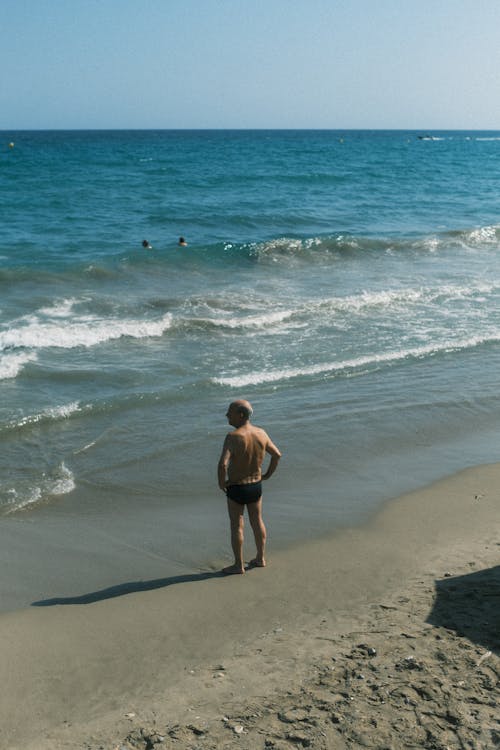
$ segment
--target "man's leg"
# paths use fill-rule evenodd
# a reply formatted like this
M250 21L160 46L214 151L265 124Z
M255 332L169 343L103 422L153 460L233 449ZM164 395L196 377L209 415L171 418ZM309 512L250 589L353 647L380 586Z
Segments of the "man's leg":
M224 568L223 572L228 573L244 573L243 546L244 506L228 498L227 503L230 521L231 537L231 544L234 555L234 565Z
M265 552L266 539L267 535L266 528L262 518L262 497L258 501L254 502L248 503L247 507L248 509L249 519L254 535L257 552L256 557L249 564L255 567L266 567Z

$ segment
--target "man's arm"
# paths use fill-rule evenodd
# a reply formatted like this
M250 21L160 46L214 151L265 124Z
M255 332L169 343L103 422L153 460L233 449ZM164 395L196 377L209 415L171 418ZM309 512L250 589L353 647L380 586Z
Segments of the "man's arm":
M278 449L270 439L266 447L266 451L271 457L270 463L266 472L262 475L262 479L265 480L269 479L275 471L278 465L280 459L282 455Z
M226 436L223 446L221 455L218 464L218 483L219 487L222 491L226 491L226 481L227 467L230 459L231 453L228 443L229 443L229 436Z

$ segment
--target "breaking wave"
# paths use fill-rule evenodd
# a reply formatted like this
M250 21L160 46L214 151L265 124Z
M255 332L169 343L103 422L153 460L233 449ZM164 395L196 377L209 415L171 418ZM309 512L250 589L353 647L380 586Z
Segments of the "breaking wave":
M237 388L286 381L300 377L321 376L330 376L372 367L382 364L394 364L405 359L415 359L474 348L481 345L500 342L500 330L489 335L472 337L468 339L450 340L425 346L410 348L403 350L363 356L351 359L321 363L309 366L257 371L236 376L211 378L211 383Z
M76 486L74 475L70 469L62 462L52 472L44 473L37 481L25 482L18 482L16 487L0 487L0 494L3 498L0 513L6 515L26 510L35 506L53 497L67 494L73 491Z
M166 314L162 319L154 321L126 320L101 320L90 317L86 320L67 322L63 325L53 321L44 322L35 317L31 317L20 322L18 326L0 333L0 349L7 349L24 347L39 349L48 347L71 348L80 346L89 347L108 341L125 337L129 337L137 339L160 336L171 326L172 318L171 314Z
M55 407L50 407L34 414L22 416L10 420L3 428L3 430L21 429L25 427L29 427L36 425L44 424L68 419L71 415L80 413L83 409L78 401L77 401Z

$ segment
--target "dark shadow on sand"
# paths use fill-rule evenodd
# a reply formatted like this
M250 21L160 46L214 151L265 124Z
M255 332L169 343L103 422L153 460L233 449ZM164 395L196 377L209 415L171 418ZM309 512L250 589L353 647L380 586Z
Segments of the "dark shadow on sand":
M500 634L499 630L500 612L500 565L489 569L479 571L462 576L450 577L436 581L436 597L434 605L427 619L429 623L449 629L496 654L500 654Z
M69 597L61 597L53 598L32 602L31 606L39 607L61 605L78 605L87 604L127 595L133 593L153 590L167 587L175 584L200 581L215 578L225 577L223 571L212 571L174 576L146 581L140 581L128 582L97 591L77 596Z

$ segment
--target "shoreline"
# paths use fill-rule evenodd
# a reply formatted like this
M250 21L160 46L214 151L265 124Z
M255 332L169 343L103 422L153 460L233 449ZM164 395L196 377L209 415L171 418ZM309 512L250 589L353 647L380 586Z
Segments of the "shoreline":
M417 685L429 677L427 708L434 705L435 735L448 732L450 747L459 747L457 736L473 731L472 719L442 720L472 703L499 674L499 640L483 609L498 602L499 574L497 528L500 463L472 468L386 503L368 524L272 553L269 568L252 570L244 576L221 577L219 570L143 582L142 591L107 590L90 602L38 607L0 615L0 653L7 677L0 689L1 722L0 739L4 749L71 750L83 747L158 748L230 747L237 733L239 748L262 748L267 738L277 750L291 746L358 747L360 732L368 737L374 680L378 680L377 729L371 728L373 748L398 743L397 716L407 737L415 737L415 747L446 747L418 744L433 716L423 719ZM500 726L492 718L493 707L479 701L475 710L484 713L481 732L500 737ZM381 686L395 677L395 700ZM479 596L483 586L489 587L487 598ZM447 687L436 693L436 680Z
M190 487L190 494L176 494L175 499L151 496L138 500L134 492L128 497L107 489L89 488L84 483L63 499L55 498L38 508L0 518L0 563L5 574L0 588L0 615L22 610L45 601L88 598L92 593L108 589L140 591L142 581L172 578L195 580L198 574L208 573L231 562L227 514L224 497L215 488L209 497L202 499L202 487ZM392 498L403 496L444 477L446 468L453 475L459 451L436 445L431 464L427 455L403 453L397 456L399 472L393 473L394 458L386 456L363 466L358 476L353 475L348 465L329 473L322 464L306 472L287 470L265 492L265 515L273 552L283 552L313 541L331 537L345 529L362 528L369 524ZM478 465L486 464L493 450L484 451L485 436L480 442L473 438L462 450ZM489 445L495 445L495 435L489 435Z

